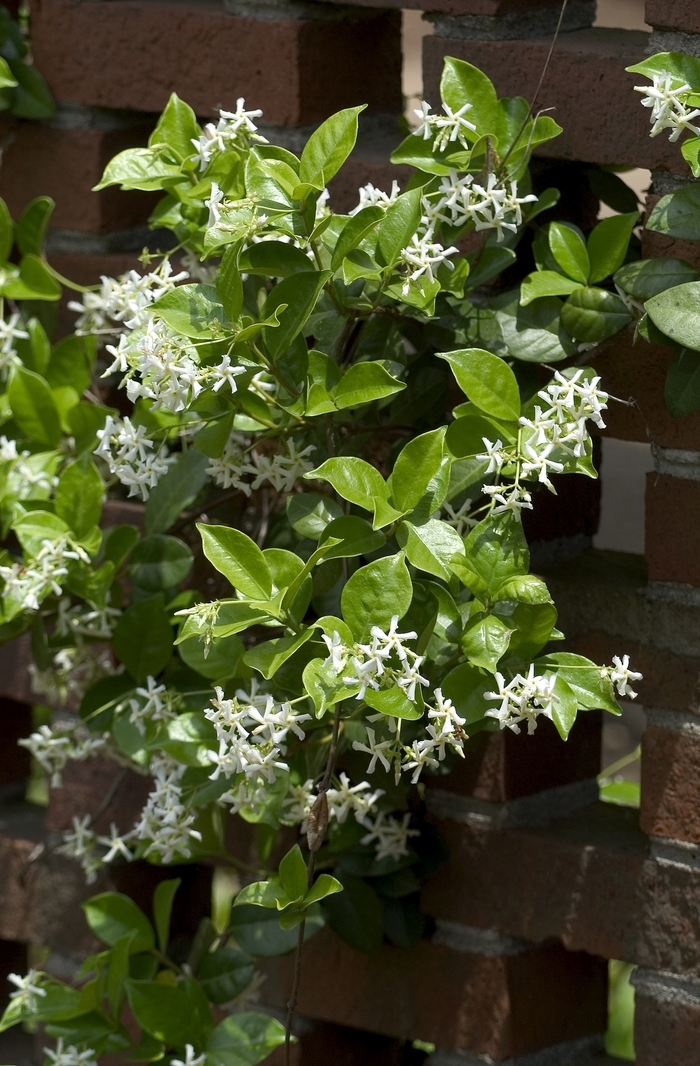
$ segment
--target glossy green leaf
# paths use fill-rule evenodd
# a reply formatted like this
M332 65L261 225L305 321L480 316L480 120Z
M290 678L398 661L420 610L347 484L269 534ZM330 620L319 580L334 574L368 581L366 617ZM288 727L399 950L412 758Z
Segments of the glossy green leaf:
M406 388L405 383L396 379L378 362L364 362L353 365L347 370L333 390L333 398L338 409L342 410L355 407L390 396Z
M462 650L472 665L495 672L499 661L507 651L512 631L501 619L493 615L477 614L470 619L466 626L460 642Z
M17 84L13 94L14 98L12 110L17 117L25 119L50 119L56 114L56 107L50 92L42 76L36 67L19 60L9 59L8 63L11 73Z
M59 300L62 292L60 284L56 280L46 262L37 255L30 253L24 256L20 262L19 275L6 281L2 286L2 294L15 300L34 300L54 302Z
M556 272L557 271L543 270L532 273L525 278L521 285L520 302L521 306L526 306L534 300L544 297L553 296L568 295L580 287L581 283Z
M562 739L566 740L575 722L578 708L578 702L576 696L561 674L557 673L556 679L553 689L554 698L552 702L552 719Z
M82 538L94 527L99 524L105 488L102 478L88 455L66 466L61 474L56 488L55 501L56 514L68 524L78 539Z
M237 322L243 305L243 285L238 260L240 248L237 244L232 244L224 251L216 277L215 287L229 322Z
M365 520L358 516L351 515L340 517L331 521L320 534L319 547L330 538L340 541L324 553L324 561L336 558L350 558L369 554L383 547L387 540L382 532L373 530L372 526Z
M627 293L637 300L645 301L665 290L698 279L698 270L683 260L671 258L640 260L623 265L614 275L614 282Z
M379 953L383 938L383 908L381 900L367 882L341 870L338 875L343 887L343 891L324 900L323 910L333 931L343 940L357 951L367 954Z
M153 901L153 913L159 948L161 952L166 953L169 943L170 923L173 903L176 892L181 883L181 878L175 878L159 882L154 892Z
M408 560L417 568L449 582L451 574L450 564L455 555L464 554L464 543L456 530L446 523L437 519L432 519L420 525L415 525L405 520L399 527L396 534L399 545L404 548Z
M384 210L378 205L370 205L359 211L348 219L340 233L332 254L331 265L333 270L337 270L346 256L358 246L361 242L377 225L384 217Z
M273 360L282 355L300 333L315 307L324 286L333 273L327 270L297 273L284 279L277 284L267 298L261 315L266 318L279 310L279 326L275 328L265 327L263 331L264 340L268 351ZM282 310L282 303L287 306Z
M304 492L288 496L286 503L287 516L293 529L302 536L317 541L330 522L342 516L343 512L342 508L334 499L313 493Z
M688 54L673 52L661 52L652 55L637 64L625 68L627 72L642 74L652 80L654 74L662 75L671 74L673 80L672 85L677 88L685 84L693 86L696 90L700 89L700 59Z
M268 1058L277 1047L284 1043L285 1037L284 1026L275 1018L260 1012L247 1011L235 1013L224 1019L209 1036L207 1043L207 1063L213 1066L253 1066ZM295 930L292 934L296 942L297 934Z
M560 268L573 280L585 285L589 282L591 266L585 241L574 227L566 223L551 222L548 231L548 241L550 250Z
M415 701L410 700L404 691L397 684L389 688L376 690L368 689L363 700L367 706L390 717L409 720L418 720L423 716L424 710L423 701L418 689Z
M349 108L336 113L322 123L310 136L301 155L299 174L301 182L309 183L321 191L341 167L353 149L357 138L359 113L364 110L366 105L357 107Z
M300 247L280 241L265 241L258 244L253 244L242 252L240 258L240 271L250 274L282 278L291 276L299 272L312 272L316 269L313 262Z
M132 581L141 588L151 592L165 591L179 585L187 576L192 566L193 560L192 552L186 544L177 538L161 534L151 534L139 542L132 550L129 567L129 575Z
M562 360L575 353L576 348L561 323L562 302L557 297L541 297L526 307L517 306L517 299L505 307L499 307L496 311L496 317L509 354L523 362L548 363Z
M620 298L604 289L585 287L579 289L568 298L561 312L562 323L567 331L577 342L598 343L616 334L631 321L631 314Z
M303 898L308 890L308 875L307 866L298 844L295 844L280 861L279 868L279 877L287 897L292 901L297 901Z
M475 666L465 663L452 669L444 678L441 687L443 696L453 702L458 714L466 720L465 728L469 728L470 724L482 720L489 709L492 709L498 705L485 699L485 693L494 691L494 678L486 674Z
M487 414L510 421L518 419L520 412L520 399L517 381L513 372L502 359L485 350L473 348L444 353L438 353L438 357L449 363L460 387L473 403Z
M244 595L256 600L269 599L272 593L272 578L269 567L259 547L245 534L234 528L224 526L206 525L198 523L197 526L202 538L204 554L215 567L222 574Z
M314 631L311 627L293 637L280 637L258 644L246 652L243 658L246 664L259 672L267 679L272 678L283 664L304 644L313 636Z
M246 989L255 975L255 964L248 954L227 947L220 947L215 951L206 953L198 971L197 977L209 1000L217 1004L229 1003Z
M8 207L4 200L0 198L0 262L8 262L14 241L14 229L12 219Z
M155 945L153 929L145 914L141 910L129 897L120 893L106 892L88 899L82 906L88 925L92 931L103 943L112 946L125 936L134 933L130 946L130 953L135 953L152 949Z
M407 443L397 457L389 482L389 486L392 503L400 512L409 512L415 508L427 490L430 483L440 469L444 454L445 426L416 437Z
M148 147L152 148L156 145L166 145L173 150L177 157L183 161L192 155L195 150L193 141L198 141L201 131L196 119L193 109L173 92L170 96L167 104L161 115L155 128L149 138Z
M92 190L97 191L113 185L120 185L124 190L138 189L152 192L164 188L166 182L181 177L182 172L180 167L167 162L159 153L149 148L129 148L113 157L107 165L99 182Z
M594 284L603 280L613 274L624 262L633 228L639 222L639 213L635 211L630 213L616 215L604 219L599 222L588 237L587 246L591 269L590 282Z
M452 563L453 570L479 599L493 598L507 579L527 573L529 566L529 553L521 524L515 517L508 514L487 517L471 530L465 542L465 559L455 559Z
M39 257L43 252L46 235L50 218L55 206L54 200L47 196L39 196L31 201L24 209L17 224L16 231L16 240L22 255L33 254Z
M150 674L155 677L164 669L172 654L173 632L166 613L163 595L160 594L135 603L128 607L121 616L114 631L113 644L115 653L131 675L142 684Z
M554 672L565 681L576 697L579 706L586 709L602 709L619 716L621 712L610 679L602 675L600 667L593 661L583 656L570 652L558 652L549 654L535 661L537 672L550 671Z
M96 337L69 336L60 341L51 351L45 374L46 379L52 388L71 386L80 396L90 384L96 356Z
M693 184L666 194L655 204L646 223L646 228L673 237L689 240L700 240L700 186Z
M398 260L401 250L408 245L419 224L421 215L421 203L422 189L415 189L400 195L397 199L386 211L385 216L378 229L378 246L386 264L391 266Z
M651 298L645 305L647 313L655 326L679 345L696 350L700 350L700 281L694 281L668 289Z
M24 434L39 443L55 447L59 442L62 436L58 411L51 390L43 378L21 366L15 366L12 371L7 394L13 417Z
M168 1045L182 1047L188 1042L200 1043L214 1026L204 992L193 982L179 984L175 986L156 981L128 979L125 983L130 1006L136 1020L145 1031ZM204 1002L200 1004L193 994L188 994L194 985ZM205 1025L204 1010L209 1013L209 1025Z
M177 286L166 293L151 307L154 316L163 320L175 330L189 337L197 339L210 338L226 330L231 330L232 326L215 286L207 284L194 283Z
M412 597L412 585L403 554L399 553L372 562L356 571L345 584L341 597L341 605L344 619L350 626L356 641L368 640L373 624L386 630L395 614L401 619L409 608Z
M282 930L279 925L277 914L268 912L252 905L242 905L233 909L231 917L231 931L234 939L242 949L257 957L275 957L289 954L296 948L298 937L298 930ZM306 912L305 940L316 934L325 924L318 906Z
M151 489L145 509L145 522L147 533L153 534L166 532L177 521L182 511L192 504L208 479L206 471L208 465L206 456L195 448L179 454L176 463L171 465L155 487Z
M481 70L465 61L447 56L444 63L440 86L441 97L449 106L453 112L459 111L466 103L471 106L464 117L476 126L476 134L466 134L475 141L478 136L492 134L496 127L499 117L497 96L493 84Z
M664 390L664 398L667 409L673 418L679 418L689 415L700 408L700 351L681 348L674 352L667 373Z

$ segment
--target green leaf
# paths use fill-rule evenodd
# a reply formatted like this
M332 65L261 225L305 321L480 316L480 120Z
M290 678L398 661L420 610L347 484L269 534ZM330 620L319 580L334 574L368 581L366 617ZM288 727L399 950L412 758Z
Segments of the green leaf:
M698 279L698 270L680 258L640 260L625 264L613 275L616 284L635 299L645 301L665 290Z
M245 617L235 626L220 626L222 632L216 635L209 646L197 639L186 640L179 645L179 656L189 667L201 675L215 681L222 681L236 674L245 647L235 634L262 620L268 620L264 613L251 611L245 603L239 606L247 611Z
M61 341L52 349L45 373L45 377L52 389L70 385L80 396L90 384L96 354L96 337L68 336Z
M13 114L20 118L29 119L48 119L54 116L56 109L53 99L43 78L37 69L20 60L9 59L8 64L12 75L17 82L17 86L13 93L14 99L12 107Z
M484 453L484 437L494 442L499 439L503 442L513 443L517 440L518 424L498 422L487 418L479 413L478 408L454 419L447 428L446 443L452 455L458 458L473 456Z
M548 231L548 241L550 250L557 263L567 276L584 285L588 283L590 276L591 266L586 245L581 235L572 225L565 223L551 222Z
M56 280L44 260L35 254L26 254L20 262L19 277L10 278L2 285L2 294L14 300L34 300L54 302L60 299L62 291L60 285Z
M323 557L327 561L331 559L348 558L371 554L384 546L386 542L386 538L382 532L373 530L372 526L365 520L358 516L350 515L334 519L324 530L319 539L319 547L324 544L331 538L340 542L328 548Z
M247 535L236 529L224 526L206 525L198 523L197 527L201 535L205 557L244 595L254 600L268 600L272 594L272 578L269 567L260 548Z
M557 673L556 679L553 689L554 698L552 702L552 719L562 739L566 740L575 722L578 708L578 702L576 696L561 674Z
M332 664L327 664L321 657L310 661L304 668L302 678L304 688L313 701L317 718L321 718L329 708L341 700L354 697L359 689L359 683L354 685L345 685L342 680L332 668ZM348 630L349 642L352 643L352 633Z
M193 109L173 92L170 96L167 104L149 138L148 147L151 148L157 145L165 145L174 150L179 159L183 161L192 155L194 151L193 140L198 141L201 132Z
M158 941L158 946L161 952L166 953L168 949L171 914L174 897L181 883L181 877L169 880L161 881L156 887L153 898L153 910L155 925Z
M362 879L340 870L339 877L344 891L325 899L323 908L332 930L354 949L367 954L373 954L380 951L383 939L383 905L375 891Z
M366 705L375 710L390 717L409 720L418 720L423 716L424 710L423 700L418 689L415 701L410 700L404 691L397 684L389 688L377 690L368 690L364 698Z
M121 1011L124 993L124 982L129 973L129 956L130 946L133 934L128 933L119 938L109 954L109 966L107 974L107 995L112 1013L118 1016Z
M700 91L700 60L690 55L674 52L661 52L653 55L639 63L625 68L629 73L640 73L652 80L654 74L662 75L668 73L672 75L673 80L672 85L677 88L687 83L693 87L696 91Z
M466 719L466 727L484 718L486 711L495 705L485 700L485 692L493 691L494 683L493 677L486 675L475 666L465 663L452 669L444 678L441 686L444 697L452 701L459 715Z
M688 240L700 240L700 186L694 184L674 191L662 197L655 205L646 223L646 229Z
M673 418L679 418L689 415L700 408L700 352L682 348L674 352L665 380L664 398L667 409Z
M414 438L406 444L397 457L389 482L390 494L393 505L401 512L410 512L415 508L427 490L430 483L440 469L444 454L444 441L446 428L443 426Z
M461 537L450 525L437 519L432 519L420 525L415 525L405 520L397 530L397 540L400 546L404 548L408 560L417 568L449 582L451 574L450 564L455 555L464 553L464 545Z
M150 492L145 509L145 522L147 533L152 534L165 532L176 522L182 511L192 504L207 481L207 457L197 450L191 449L178 455L176 463L169 466L167 472Z
M437 353L439 358L443 359L449 363L460 387L473 403L487 414L510 421L517 420L520 414L520 399L517 381L513 372L502 359L485 350L474 348L444 353Z
M16 227L16 241L22 255L34 254L39 257L43 251L49 220L55 206L55 202L51 197L41 196L34 199L24 208Z
M108 528L104 531L101 551L104 559L113 563L117 572L141 537L137 526L125 524Z
M372 626L377 625L386 630L393 616L403 617L408 610L412 599L412 584L402 552L372 562L356 571L349 579L342 590L341 605L344 619L349 624L356 641L368 640Z
M397 261L402 249L408 245L420 222L422 189L418 188L400 195L397 199L386 211L385 216L378 229L378 246L386 264L392 267Z
M645 306L647 313L655 326L679 345L700 351L700 280L680 285L662 292L648 300Z
M333 115L321 124L310 136L303 150L300 162L299 177L302 182L312 185L319 190L323 190L330 180L339 170L354 148L358 130L358 115L367 105L342 110Z
M562 303L557 297L542 297L525 307L518 306L517 298L508 305L497 305L496 318L509 354L523 362L546 363L560 361L573 354L577 349L562 326L561 319Z
M700 135L686 140L681 144L681 153L683 157L689 165L693 174L696 178L700 176Z
M603 289L585 287L579 289L570 296L564 305L561 314L562 323L566 330L577 342L598 343L616 334L631 321L631 314L621 299L617 296Z
M56 488L55 501L56 514L66 522L79 540L88 534L90 530L99 524L102 511L102 503L105 490L103 480L89 456L85 455L80 459L66 466L61 474Z
M239 265L241 271L250 274L282 278L289 277L300 272L312 272L316 269L313 262L302 249L290 244L286 244L281 241L266 241L254 244L241 253Z
M348 219L339 235L332 255L331 266L334 271L338 269L347 255L358 247L363 240L377 225L380 220L384 218L384 209L377 205L371 205L364 208Z
M160 153L149 148L130 148L119 153L107 164L100 181L92 190L97 191L113 185L120 185L125 191L134 189L153 191L163 189L168 181L182 177L181 167L167 162Z
M24 434L39 443L53 447L57 446L62 436L58 411L51 390L43 378L21 366L15 366L12 371L7 394L13 417Z
M235 1013L224 1019L211 1033L207 1042L207 1064L214 1066L253 1066L268 1058L277 1047L285 1042L285 1030L282 1023L266 1014L251 1011ZM292 935L296 943L297 934L294 930Z
M280 667L304 644L314 635L314 627L310 627L294 637L285 637L275 638L257 645L247 651L242 660L249 666L258 671L267 679L273 677Z
M19 84L13 75L6 59L0 57L0 88L13 88Z
M512 633L512 629L496 616L481 613L472 617L467 624L460 642L462 650L472 665L495 672L499 661L507 651Z
M14 241L14 229L12 219L8 208L4 200L0 199L0 262L6 263L9 259Z
M225 330L231 330L232 326L226 313L215 286L207 284L194 283L175 286L152 305L151 310L154 316L163 320L175 330L187 337L198 339L212 338Z
M81 402L67 412L67 421L75 440L76 451L78 454L86 450L91 450L97 442L97 430L103 428L108 414L117 414L116 410L85 402Z
M387 397L401 391L406 388L405 383L396 379L378 362L364 362L353 365L349 368L335 387L332 394L335 404L339 410L355 407Z
M495 597L498 601L509 601L529 603L551 603L551 597L544 581L532 574L524 574L509 578L496 590Z
M342 498L367 510L373 510L376 498L386 500L388 495L387 487L379 471L366 461L349 455L348 457L334 457L325 461L321 466L303 476L307 479L318 479L328 481Z
M342 884L334 877L323 872L316 880L313 885L304 898L302 907L306 908L322 900L343 890Z
M215 286L225 312L230 322L237 322L242 309L244 294L238 259L240 248L238 244L232 244L224 251L216 277Z
M286 505L287 515L290 525L300 536L317 541L329 523L343 515L342 507L333 499L313 493L299 493L287 497Z
M308 891L308 873L306 863L303 858L299 845L295 844L280 861L279 868L279 877L285 892L290 901L296 902L302 899Z
M248 955L228 947L220 947L216 951L205 954L197 975L200 984L210 1001L217 1004L229 1003L246 989L255 975L255 964Z
M612 216L601 220L595 227L588 238L587 247L591 267L590 282L595 283L603 280L614 273L624 262L633 228L639 220L638 211Z
M213 1025L210 1010L203 991L192 981L175 986L156 981L130 979L125 982L129 1003L134 1016L140 1027L156 1038L171 1046L183 1047L188 1041L199 1046ZM209 1026L205 1024L205 1010L209 1015ZM198 996L193 995L192 988L197 988Z
M82 906L88 926L103 943L113 947L123 936L134 934L129 948L131 954L151 950L155 945L153 929L145 914L129 897L120 893L106 892L88 899Z
M525 278L521 285L520 300L520 306L526 306L536 299L549 296L567 295L577 290L582 284L552 270L540 270L532 273Z
M444 63L440 86L441 98L454 112L459 110L468 102L471 106L464 117L476 126L476 134L468 134L474 141L479 136L492 135L499 121L498 99L494 86L487 76L476 67L462 60L447 56Z
M262 316L267 318L279 309L279 326L275 328L265 327L262 332L268 352L273 360L283 354L302 330L307 320L315 307L323 287L333 274L331 270L297 273L284 279L277 284L267 298L262 311ZM282 310L282 303L287 306Z
M231 933L240 947L256 957L275 957L288 954L296 948L298 937L298 930L282 930L279 925L277 914L267 912L253 905L242 905L233 909L231 917ZM306 912L306 922L304 939L307 940L321 929L325 923L319 907L315 907Z
M141 588L151 592L165 591L175 587L186 578L192 566L193 560L192 552L184 542L176 538L162 534L151 534L139 542L132 551L129 568L129 575L132 581Z
M121 616L114 631L113 644L115 653L134 679L143 684L149 675L156 677L166 666L172 654L172 629L165 610L165 602L162 593L131 605Z
M508 514L487 517L471 530L465 542L465 559L456 558L452 563L452 569L479 599L486 597L492 599L508 578L527 573L529 566L529 553L521 524L515 517Z
M554 672L565 681L576 697L579 706L586 709L602 709L619 716L621 712L610 679L602 675L600 667L593 661L575 653L567 652L550 653L536 660L535 665L537 672L549 671Z

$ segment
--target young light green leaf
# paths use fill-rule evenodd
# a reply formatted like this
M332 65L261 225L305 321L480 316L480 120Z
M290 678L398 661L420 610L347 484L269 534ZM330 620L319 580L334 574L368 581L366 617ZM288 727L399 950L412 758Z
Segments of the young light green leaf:
M339 170L355 146L358 129L358 115L367 105L362 105L337 112L319 126L310 136L301 155L299 174L301 182L307 183L322 191L330 180Z
M517 381L513 372L501 358L485 350L474 348L436 354L442 359L449 363L460 387L474 404L487 414L509 421L517 420L520 414L520 399Z
M334 389L332 395L338 409L343 410L355 407L387 397L401 391L406 388L405 382L399 381L389 373L380 362L364 362L355 364L348 369Z
M418 188L402 194L397 199L386 211L385 216L378 229L378 246L386 264L391 267L396 263L402 249L408 245L420 222L422 189Z
M328 481L341 497L367 510L373 510L374 505L373 501L377 498L386 500L388 495L387 486L378 470L366 461L359 458L351 457L334 457L327 460L319 467L303 476L308 479L318 479Z
M303 903L304 908L309 906L343 890L342 884L334 877L323 872L316 880L313 885L304 898Z
M279 868L279 877L287 897L293 902L298 902L305 896L308 890L308 873L306 863L303 858L299 845L295 844L280 861Z
M499 661L507 651L512 633L512 629L494 615L480 613L474 616L468 622L460 641L462 650L472 665L495 672Z
M589 257L585 242L575 227L566 223L551 222L548 231L548 241L551 252L562 271L573 280L584 285L588 283L591 269Z
M175 153L179 160L183 161L192 155L195 150L193 141L197 142L201 133L194 111L190 106L173 92L170 96L167 104L161 115L155 128L149 138L148 147L152 148L157 145L167 145Z
M15 420L24 434L38 443L54 447L59 443L62 435L58 410L53 395L46 381L37 374L21 366L15 366L12 371L7 392L10 407Z
M444 454L444 440L446 430L444 426L420 435L407 443L397 457L388 485L392 503L400 511L406 513L415 508L427 490L428 486L440 469Z
M482 71L465 61L448 56L445 60L440 85L441 98L450 108L453 113L459 111L466 105L470 105L464 117L476 126L476 133L467 132L467 137L475 141L480 136L492 135L499 121L498 101L496 92L492 82Z

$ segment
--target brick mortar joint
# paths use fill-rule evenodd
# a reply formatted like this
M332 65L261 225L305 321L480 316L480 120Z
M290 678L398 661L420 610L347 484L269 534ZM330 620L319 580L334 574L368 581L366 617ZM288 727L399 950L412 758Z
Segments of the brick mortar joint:
M639 968L631 975L631 982L639 993L660 1002L675 1006L692 1007L700 1009L700 978L695 978L688 976L682 976L666 971L657 971Z
M499 15L453 15L427 11L422 17L433 24L435 37L454 39L495 41L533 39L547 37L554 33L559 17L559 6L555 8L544 8L523 12L512 12ZM562 26L562 33L570 32L591 27L595 18L596 6L594 0L575 0L567 6Z
M662 447L656 444L652 444L652 454L656 472L685 480L693 480L700 481L700 451Z
M505 828L545 826L557 818L564 817L596 802L598 798L598 786L595 777L570 783L499 803L462 795L437 788L429 788L426 793L426 802L429 812L439 818L473 826L477 828L496 831Z
M647 54L651 55L662 52L683 52L700 59L700 33L691 33L676 29L654 28L651 34Z

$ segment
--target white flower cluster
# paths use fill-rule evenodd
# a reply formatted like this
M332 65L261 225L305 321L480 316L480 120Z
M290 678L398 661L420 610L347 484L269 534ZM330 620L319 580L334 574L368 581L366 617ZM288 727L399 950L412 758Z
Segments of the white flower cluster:
M285 452L274 454L251 449L248 440L240 434L232 432L220 457L210 459L207 471L216 484L224 488L238 488L247 495L267 482L277 491L288 493L292 491L297 480L314 467L307 457L316 449L312 444L299 452L291 436L285 443Z
M414 131L414 135L426 140L433 139L433 151L445 151L449 143L459 142L464 148L468 148L468 142L466 132L476 133L476 126L465 117L474 105L466 102L461 108L454 112L446 103L441 104L445 115L431 114L431 105L423 100L420 108L413 110L419 121L419 125Z
M151 305L189 276L185 270L173 276L171 263L166 257L156 270L143 275L132 269L117 279L102 275L100 291L84 293L82 302L70 301L67 307L79 314L76 324L76 334L83 335L103 332L116 333L124 327L133 331L144 325L149 317Z
M64 1042L62 1038L58 1038L55 1050L47 1048L43 1049L48 1058L54 1066L97 1066L97 1061L96 1052L90 1048L86 1048L82 1051L73 1045L64 1046Z
M21 317L18 313L14 313L6 320L0 318L0 381L6 382L10 368L18 361L17 352L13 342L17 339L29 339L29 334L21 326Z
M186 859L191 857L190 842L194 840L201 842L201 834L192 828L196 815L182 803L181 780L186 770L186 766L178 762L169 755L158 753L151 759L150 770L154 779L154 787L141 814L141 818L131 833L120 839L148 841L148 846L144 852L144 858L154 854L162 864L172 863L176 857Z
M32 967L26 976L13 973L8 974L7 980L14 985L16 990L10 993L9 1000L18 1001L29 1011L35 1010L38 1005L38 1000L46 996L48 991L40 983L42 975Z
M634 700L637 696L637 692L632 689L630 682L641 680L643 676L640 672L629 670L629 655L625 654L621 657L613 655L613 667L601 667L601 676L609 678L616 688L619 695Z
M235 112L231 112L221 109L219 113L219 120L217 124L211 123L206 124L200 137L191 141L195 148L197 164L202 169L206 168L214 156L232 147L247 147L250 140L260 143L268 143L266 138L257 133L257 127L253 120L262 117L263 113L260 109L245 111L245 98L238 98Z
M185 1047L185 1057L184 1061L175 1059L170 1061L170 1066L204 1066L207 1057L206 1052L204 1052L198 1056L195 1055L194 1047L188 1043Z
M91 818L90 814L86 814L83 818L72 817L73 829L63 833L63 844L56 850L80 863L86 876L86 883L91 884L95 882L98 872L103 868L103 860L97 853L97 848L99 841L97 834L90 828Z
M145 735L147 726L151 723L160 724L173 720L177 715L177 710L181 702L180 693L169 691L164 684L158 685L155 679L149 675L146 681L146 687L135 688L135 695L116 708L117 713L129 710L129 722L135 725L141 734Z
M257 685L252 685L250 694L238 689L233 699L225 699L222 688L216 687L216 698L211 700L212 707L205 710L203 715L214 724L219 745L218 751L209 751L208 755L215 768L209 778L216 781L222 774L226 779L242 774L257 782L264 780L272 784L276 779L275 771L288 771L288 765L282 761L287 749L284 743L290 730L302 741L305 735L300 723L310 720L310 714L296 714L289 702L279 703L271 695L257 692ZM231 796L231 802L238 802L237 796ZM221 801L229 802L225 795Z
M117 418L108 415L103 429L96 431L100 442L94 453L105 461L110 471L124 485L129 487L129 497L139 493L144 501L148 499L150 489L155 487L170 465L176 461L176 457L169 455L166 445L161 445L156 451L156 446L147 436L147 431L144 425L134 426L129 417Z
M69 574L67 562L80 560L89 563L89 556L68 534L54 540L44 539L37 555L28 559L26 565L18 562L0 566L0 576L5 583L3 592L4 598L12 600L24 610L38 611L41 602L51 593L60 596L62 592L61 580Z
M692 120L700 117L700 109L689 110L683 98L694 91L688 82L673 89L674 76L667 72L652 74L653 86L634 86L635 90L645 94L641 102L643 106L651 109L650 119L652 126L650 136L654 137L666 129L672 130L668 138L672 142L677 141L683 131L689 130L696 135L700 135L700 127L692 124Z
M518 186L515 180L510 181L509 186L500 182L494 173L489 174L485 186L478 184L471 173L460 177L456 171L451 169L448 176L443 176L437 192L423 199L424 215L433 227L438 223L445 223L455 227L461 227L473 220L476 231L496 230L498 242L503 240L505 230L515 233L522 224L522 204L537 201L533 193L522 197L518 195Z
M75 645L61 649L53 655L52 663L46 670L39 670L34 662L29 667L32 688L34 692L45 697L52 706L63 706L70 701L76 705L92 685L102 678L122 671L116 670L109 648L104 645L96 645L77 638Z
M501 673L496 672L494 676L498 691L484 693L485 699L500 701L500 708L486 710L485 716L497 719L501 729L509 728L516 733L520 732L519 722L527 721L528 733L533 734L537 724L536 720L541 715L552 719L554 703L559 702L559 697L553 692L556 676L535 675L532 663L526 676L519 673L507 683Z
M354 216L368 206L379 206L385 209L395 202L400 194L400 187L397 181L394 179L390 193L386 193L369 183L358 190L359 200L358 205L349 212L349 216Z
M231 364L230 356L226 353L217 367L202 367L198 362L195 348L182 340L179 334L162 321L149 317L142 328L129 334L121 334L117 346L107 345L106 349L115 359L103 376L119 371L125 374L120 387L125 386L129 400L134 403L142 397L153 401L153 410L164 408L174 413L184 411L199 395L206 386L218 391L227 385L234 394L237 389L235 378L245 372L245 368Z
M500 439L494 442L484 437L485 452L476 455L477 459L487 463L486 472L499 475L504 465L516 463L517 471L515 485L483 485L483 492L493 498L495 502L492 513L512 512L517 518L523 509L532 509L531 495L519 482L520 477L535 478L550 490L555 491L550 478L550 473L562 473L567 459L584 457L590 437L586 423L589 418L600 428L605 428L601 413L607 408L608 394L599 388L600 378L584 377L585 371L581 367L568 377L556 370L553 380L537 396L545 402L545 407L535 406L532 419L521 415L519 421L521 428L518 444L513 447L505 446Z
M110 640L113 635L115 626L122 614L121 610L108 605L103 608L97 608L84 604L71 605L70 599L62 598L58 604L55 634L61 637L86 637L92 640Z
M460 506L455 509L448 501L444 502L438 516L448 525L455 529L460 537L464 535L467 530L472 528L476 525L478 520L470 515L470 511L474 501L467 497Z
M356 699L363 700L368 689L376 690L398 686L410 701L417 701L417 686L428 686L428 680L419 673L425 657L418 655L402 643L417 637L415 632L399 633L397 629L399 619L397 615L392 617L389 629L386 633L378 626L371 627L372 644L344 645L339 633L335 632L331 638L324 634L323 639L327 646L329 655L326 661L347 685L360 684Z
M31 454L27 449L18 454L16 442L2 435L0 439L0 462L8 462L12 464L7 473L7 492L18 500L24 500L34 497L39 493L47 493L56 487L59 479L46 468L53 466L52 459L53 453L39 453Z

